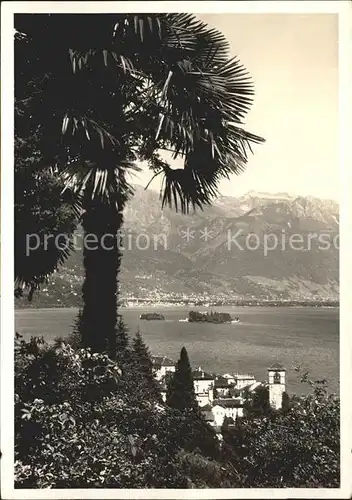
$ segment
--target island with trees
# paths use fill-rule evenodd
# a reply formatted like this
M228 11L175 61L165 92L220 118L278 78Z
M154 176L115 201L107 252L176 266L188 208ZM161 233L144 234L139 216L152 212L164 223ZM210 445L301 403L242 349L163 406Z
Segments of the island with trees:
M140 315L140 319L143 320L165 320L165 316L159 313L144 313Z
M196 322L219 323L228 323L239 322L239 318L233 319L229 313L212 311L208 312L204 312L190 311L188 317L188 322Z

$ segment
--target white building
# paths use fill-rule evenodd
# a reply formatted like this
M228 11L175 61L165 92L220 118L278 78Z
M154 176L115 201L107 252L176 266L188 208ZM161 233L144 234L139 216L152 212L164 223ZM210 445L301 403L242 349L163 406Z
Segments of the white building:
M256 382L254 375L244 374L238 374L240 373L231 374L227 373L218 378L222 379L227 380L227 381L229 385L234 385L235 388L240 390L244 388L245 387L249 386Z
M214 382L214 386L215 394L217 398L225 398L232 397L234 392L234 388L235 384L233 382L229 383L227 378L226 378L222 376L216 376Z
M239 390L241 390L246 387L250 386L256 382L254 375L244 374L234 374L235 382L235 388Z
M214 376L210 374L205 372L200 366L193 374L194 387L196 398L200 406L203 406L209 403L213 398Z
M225 416L234 419L243 416L243 398L247 391L250 393L256 390L262 383L257 381L253 375L243 374L225 374L222 376L211 374L206 372L200 367L192 373L195 393L199 405L210 424L216 427L221 427ZM282 407L282 396L286 388L286 371L281 365L276 364L268 369L269 379L269 398L270 404L273 408L278 409ZM161 392L164 402L166 398L166 383L167 375L175 372L175 363L170 359L164 356L153 356L152 359L155 376L157 380L161 382L162 386Z
M196 398L200 407L207 405L213 400L214 396L213 386L214 384L214 378L212 375L205 372L199 367L193 374L193 381ZM167 383L166 378L166 374L175 372L175 366L171 364L172 362L168 358L154 357L156 360L154 366L156 367L155 374L158 381L161 382L162 387L161 392L162 398L165 402L167 389L166 388Z
M164 356L152 356L153 370L154 370L155 378L159 381L163 379L167 373L171 373L175 372L175 363L170 359Z
M280 409L282 406L282 396L286 389L286 383L285 379L286 371L280 364L275 364L268 369L269 383L269 397L270 405L275 409Z
M200 407L203 407L210 403L211 401L209 393L206 393L202 394L196 394L196 399Z
M222 375L222 378L226 379L228 382L228 384L235 384L236 381L234 375L226 373L227 374Z
M231 418L235 421L237 417L243 417L243 398L230 398L228 399L218 399L213 401L213 404L209 404L203 407L202 410L203 414L210 425L220 428L224 421L225 417Z
M161 390L161 396L164 403L166 402L166 398L167 390L164 386Z

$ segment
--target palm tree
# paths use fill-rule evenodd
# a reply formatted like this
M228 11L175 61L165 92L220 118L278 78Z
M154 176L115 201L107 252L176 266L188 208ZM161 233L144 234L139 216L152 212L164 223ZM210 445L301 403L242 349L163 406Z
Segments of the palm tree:
M84 249L85 280L83 287L84 306L81 319L83 342L98 351L108 350L111 356L116 352L117 280L121 257L119 238L109 238L109 252L100 244L105 234L117 234L123 222L123 208L133 192L129 175L137 169L136 161L146 161L153 177L162 176L161 206L169 205L184 213L210 203L218 193L218 181L244 169L252 143L262 142L261 138L244 130L242 121L252 102L253 88L251 79L238 60L228 58L228 45L222 34L208 27L190 14L33 15L19 14L15 16L16 83L15 88L16 109L24 116L30 116L32 127L42 132L40 150L57 179L65 184L65 189L80 196L84 231L90 242ZM173 169L162 154L166 150L175 158L184 158L184 168Z

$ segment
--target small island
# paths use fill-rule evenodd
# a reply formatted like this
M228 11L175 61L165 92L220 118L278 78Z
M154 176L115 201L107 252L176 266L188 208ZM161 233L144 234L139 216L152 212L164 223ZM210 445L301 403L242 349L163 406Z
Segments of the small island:
M235 323L239 322L239 318L233 319L229 313L211 311L209 312L205 312L189 311L188 322L197 322L220 323Z
M162 314L158 313L144 313L140 315L140 319L143 320L165 320L165 318Z

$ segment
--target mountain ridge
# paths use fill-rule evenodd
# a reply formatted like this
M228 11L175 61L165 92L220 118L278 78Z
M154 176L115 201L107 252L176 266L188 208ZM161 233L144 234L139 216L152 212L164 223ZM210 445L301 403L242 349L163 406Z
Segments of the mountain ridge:
M335 243L328 248L320 240L324 236L330 243L339 239L339 208L336 201L292 195L288 193L260 193L253 191L239 197L221 196L210 206L184 216L168 208L161 209L158 192L135 185L135 194L128 203L124 215L124 241L129 242L131 246L125 245L119 279L121 287L121 297L125 300L139 297L157 301L180 297L202 297L210 300L231 298L241 300L338 300L339 290L338 261L338 248ZM50 278L49 283L33 300L35 308L39 304L80 305L80 290L83 278L82 255L76 251L61 269ZM302 237L303 245L302 249L282 248L282 243L290 241L296 234ZM277 238L277 247L270 250L264 246L273 246ZM258 248L254 248L254 242L258 243Z

